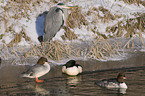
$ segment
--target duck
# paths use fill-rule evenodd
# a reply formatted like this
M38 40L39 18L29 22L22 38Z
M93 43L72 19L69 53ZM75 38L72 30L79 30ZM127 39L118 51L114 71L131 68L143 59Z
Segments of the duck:
M82 73L82 66L78 64L77 65L75 60L69 60L64 66L63 64L62 71L62 72L66 74L71 76L75 76L79 74L80 73Z
M38 78L46 74L50 71L50 66L46 58L44 57L40 57L40 59L36 62L38 63L32 66L32 67L21 73L21 77L34 78L35 78L36 83L44 82L42 81L44 80L39 80Z
M95 82L95 84L97 84L99 86L107 88L123 88L127 89L128 88L125 82L124 83L124 79L126 79L125 74L124 72L120 72L117 77L117 78L104 79L100 81Z

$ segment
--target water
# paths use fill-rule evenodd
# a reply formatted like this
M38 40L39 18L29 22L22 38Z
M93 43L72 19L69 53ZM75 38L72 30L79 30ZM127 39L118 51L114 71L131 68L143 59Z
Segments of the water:
M72 77L62 74L61 69L62 66L58 66L52 67L50 72L44 76L39 79L41 79L45 80L44 81L43 83L36 84L34 79L24 78L19 78L20 73L24 71L27 68L23 65L11 65L4 62L1 64L6 66L1 67L0 72L0 96L123 96L121 95L130 96L145 96L145 92L144 88L145 84L145 62L144 58L145 58L144 52L135 52L137 53L132 53L130 57L126 59L119 61L107 61L105 62L92 60L86 61L77 61L77 63L79 63L83 66L84 70L84 72L78 76ZM125 81L128 86L128 89L124 92L127 92L125 94L121 94L118 90L113 90L102 88L94 84L95 81L97 81L108 78L112 78L116 77L118 73L123 71L124 72L125 72L127 77L129 78L125 80Z

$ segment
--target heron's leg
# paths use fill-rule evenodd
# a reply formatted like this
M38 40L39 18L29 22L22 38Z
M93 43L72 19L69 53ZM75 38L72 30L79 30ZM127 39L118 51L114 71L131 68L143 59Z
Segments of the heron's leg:
M39 80L36 76L35 79L38 84L39 83L43 82L43 80Z

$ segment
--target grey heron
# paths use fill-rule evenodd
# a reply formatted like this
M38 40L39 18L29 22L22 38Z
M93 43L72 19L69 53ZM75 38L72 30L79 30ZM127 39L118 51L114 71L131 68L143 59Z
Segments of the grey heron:
M66 6L62 3L58 3L57 6L55 6L51 8L46 16L44 23L43 29L44 33L43 41L45 42L49 40L50 41L61 28L64 24L64 13L63 8L75 8L72 6L73 7L67 6Z

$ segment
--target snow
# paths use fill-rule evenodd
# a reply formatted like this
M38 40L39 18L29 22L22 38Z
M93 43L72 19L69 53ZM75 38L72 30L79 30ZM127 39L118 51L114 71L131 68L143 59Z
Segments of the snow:
M30 47L30 43L29 45L28 42L26 42L24 38L21 38L21 41L17 44L20 46L25 46Z
M32 18L31 20L27 21L28 22L24 24L25 26L24 27L26 31L26 33L30 38L31 36L31 41L37 44L38 42L39 44L38 38L37 40L38 34L37 36L35 24L36 18ZM31 26L32 27L29 26L30 24Z
M6 33L4 37L3 37L5 41L6 44L9 44L14 37L13 36L11 33Z
M75 0L71 0L71 2L65 2L67 6L68 5L77 5L81 7L82 7L82 12L85 13L91 8L95 7L96 8L102 6L110 11L111 11L112 14L125 14L127 17L131 18L135 18L135 17L134 13L141 12L145 12L145 7L142 5L137 6L137 4L133 4L129 5L129 4L122 2L124 1L114 0L88 0L90 1L84 0L78 0L80 1ZM48 3L50 2L46 0L46 1L40 3L40 6L37 6L35 11L31 12L32 11L28 10L28 15L30 16L30 20L29 20L26 18L21 18L21 20L16 20L19 22L13 28L16 33L19 33L22 29L22 27L24 27L26 34L30 37L32 42L35 44L40 44L37 38L42 35L43 35L43 24L46 15L39 16L38 15L44 12L44 11L48 11L50 8L51 7L56 5L57 4ZM122 18L118 18L118 20L111 21L107 23L105 23L100 20L98 20L98 24L96 25L98 29L99 32L104 34L108 35L108 33L106 33L106 29L109 25L110 26L117 24L120 20L126 19L126 17L120 17ZM81 29L77 28L74 29L75 34L77 34L78 38L82 40L85 36L86 38L84 39L88 40L90 36L90 38L94 36L93 32L87 30L87 28L83 26ZM64 33L64 31L62 28L55 37L54 40L58 40L63 41L61 37ZM15 15L15 13L12 9L5 14L8 15L10 17ZM3 0L0 2L0 6L6 6L8 2L8 1ZM12 19L7 22L9 22L7 26L9 26L13 24L13 22L17 22L16 21ZM93 16L88 16L87 19L90 22L94 19ZM103 17L104 15L101 10L100 12L99 10L99 15ZM5 10L1 10L2 13ZM90 24L89 26L95 26ZM3 24L1 27L4 27ZM24 11L23 9L22 12ZM38 16L38 18L36 17ZM3 29L5 28L1 28ZM3 31L5 30L1 30ZM1 32L3 33L5 32Z
M86 17L85 17L89 23L89 25L87 26L82 25L81 28L78 28L70 29L77 35L78 39L79 40L71 40L74 42L78 42L88 40L90 40L96 37L98 35L94 33L90 30L95 26L98 28L96 30L100 33L106 35L113 35L113 33L107 33L106 30L107 27L112 26L116 24L120 21L126 20L128 18L134 18L138 15L136 15L138 12L143 13L145 13L145 8L144 6L140 4L139 6L136 4L130 4L130 5L119 0L70 0L68 1L62 0L60 1L65 2L66 5L72 6L72 5L81 7L82 13L85 14ZM14 14L18 14L12 9L10 9L6 13L3 7L7 6L9 0L1 0L0 3L0 15L2 18L2 19L0 18L1 22L0 27L0 35L3 34L4 34L3 38L0 40L0 44L3 44L2 40L3 41L4 39L6 44L7 44L11 42L11 41L14 37L13 35L14 33L8 32L4 32L6 31L6 27L11 27L9 26L13 25L12 29L13 29L15 33L18 33L23 29L27 36L31 38L31 41L26 41L25 38L22 38L21 42L18 43L19 46L30 46L31 44L32 43L37 45L41 43L38 40L38 36L42 36L43 34L43 25L45 18L46 14L43 14L42 13L45 11L49 11L50 8L57 5L49 1L52 1L50 0L44 0L38 5L34 8L33 6L32 9L33 10L28 10L28 15L30 19L23 17L18 19L10 18L11 17L16 15ZM87 11L93 8L99 8L101 5L112 13L110 14L122 16L121 17L114 20L111 20L107 22L101 22L103 21L99 19L94 17L94 14L89 15L91 16L86 16ZM65 31L64 29L61 29L55 36L52 40L54 41L57 40L65 43L68 42L70 43L72 41L67 39L65 40L63 40L61 36L64 35ZM103 17L104 17L104 15L102 11L98 10L98 14ZM7 25L4 25L7 23L3 21L2 20L4 17L8 20ZM95 25L91 23L93 20L96 20L97 24L95 24ZM22 9L21 12L25 13L24 9L23 11ZM145 34L143 34L142 35L145 39ZM68 13L72 12L70 11L70 9ZM40 16L38 15L41 14L43 15ZM125 29L124 32L125 33L126 33Z
M9 0L1 0L0 2L0 6L2 6L3 7L7 5L5 4L7 4Z
M83 25L81 29L77 28L74 29L75 34L77 35L79 40L83 40L83 41L87 40L92 39L92 38L94 34L93 32L86 30L88 29L84 26Z
M102 2L103 7L104 7L110 10L112 12L110 13L117 14L124 14L128 16L128 17L133 16L133 13L140 12L144 12L145 10L144 6L141 5L137 6L136 4L132 4L130 5L126 3L122 2L124 1L114 0L101 0Z
M64 29L61 29L55 36L53 39L53 41L57 40L63 42L64 41L61 37L63 34L64 36Z

